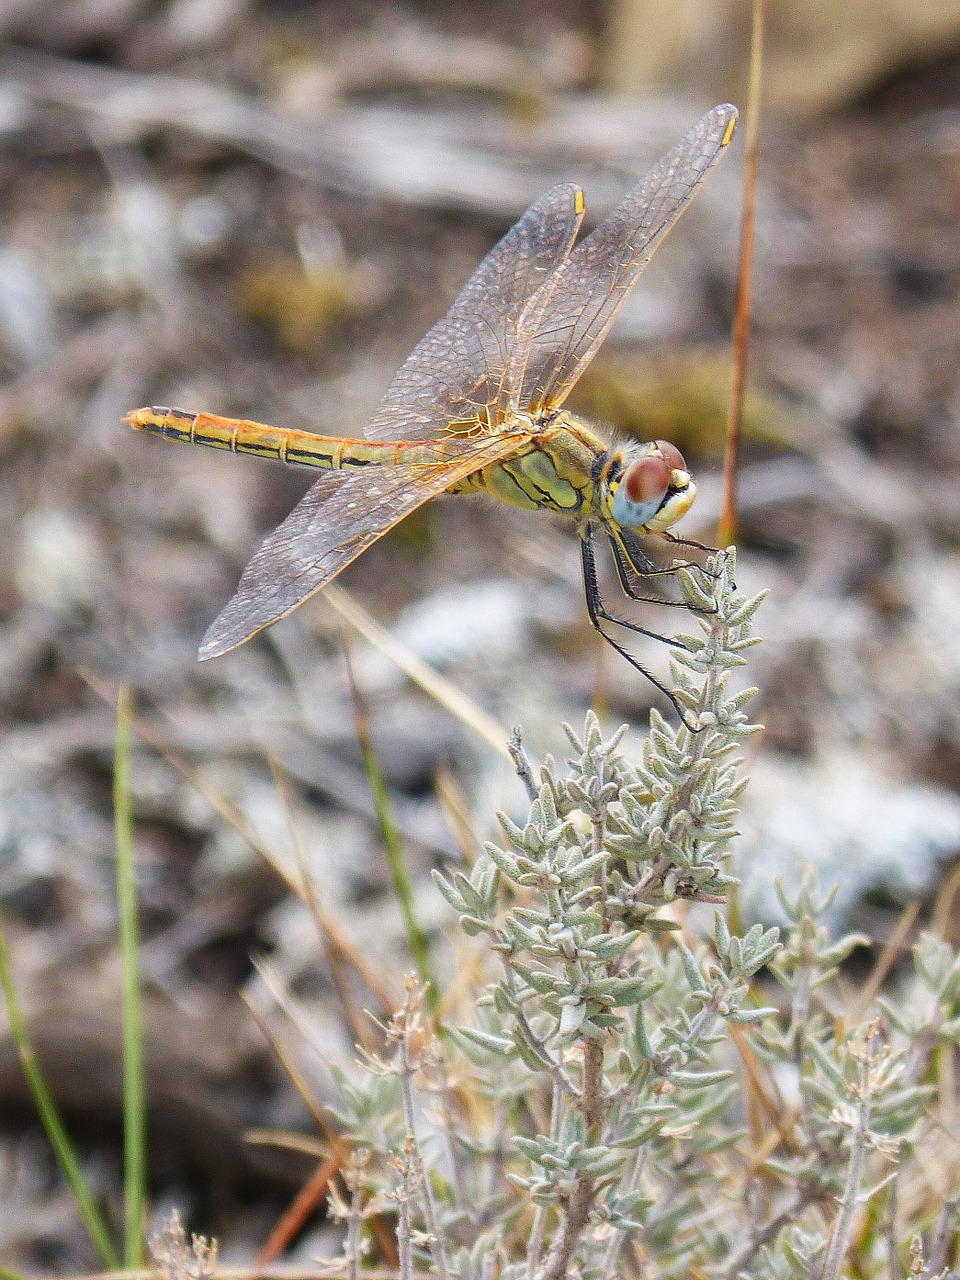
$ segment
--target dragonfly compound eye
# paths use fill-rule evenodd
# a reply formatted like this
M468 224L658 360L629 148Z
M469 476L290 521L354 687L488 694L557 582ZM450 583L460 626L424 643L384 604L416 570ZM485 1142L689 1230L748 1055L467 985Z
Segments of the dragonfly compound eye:
M680 451L672 443L662 440L656 440L655 444L660 455L671 469L687 472L687 466L684 458Z
M628 465L613 496L612 513L615 520L621 525L628 528L638 528L646 524L656 515L668 492L674 468L668 461L653 453L635 460ZM678 450L672 451L679 456Z

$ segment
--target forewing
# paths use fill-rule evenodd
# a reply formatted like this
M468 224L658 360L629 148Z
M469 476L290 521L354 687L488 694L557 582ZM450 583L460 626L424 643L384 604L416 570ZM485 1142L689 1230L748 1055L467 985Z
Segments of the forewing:
M536 408L561 405L605 338L637 280L661 242L690 203L730 142L737 115L736 107L723 104L709 111L624 199L604 221L573 250L554 275L528 303L518 321L518 349L529 343L528 358L509 389L513 408Z
M199 650L201 661L223 654L291 612L330 581L370 545L412 511L477 470L515 451L518 439L505 435L484 438L463 449L457 458L442 464L426 466L369 467L354 471L325 472L280 526L268 535L243 572L236 593L207 631Z
M438 434L438 425L471 418L498 401L504 373L517 340L518 322L525 303L555 268L567 258L583 217L583 196L574 184L560 184L550 189L536 202L486 256L443 319L430 330L399 369L364 433L371 439L427 439Z

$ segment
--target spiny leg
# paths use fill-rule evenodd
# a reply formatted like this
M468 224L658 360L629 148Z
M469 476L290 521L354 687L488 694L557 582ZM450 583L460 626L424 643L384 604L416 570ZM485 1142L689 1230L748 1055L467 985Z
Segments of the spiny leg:
M701 609L682 600L671 600L658 596L641 595L631 575L640 578L672 576L677 574L680 570L700 568L699 565L683 563L667 568L655 568L638 549L629 551L619 545L618 541L610 534L609 540L619 581L625 596L634 601L684 609L699 615L706 616L715 611ZM640 568L635 562L634 555L642 556L644 567Z
M587 596L588 610L592 603L591 620L595 625L599 619L668 645L676 645L674 638L651 630L635 622L615 616L608 611L602 600L599 588L592 537L594 532L590 530L586 535L581 535L581 555L585 588ZM642 597L630 596L630 598L640 600ZM653 603L666 603L656 599Z
M719 554L718 549L699 542L698 540L683 538L665 529L661 535L665 540L675 545L694 548L713 556ZM690 562L689 567L694 568L706 576L714 580L720 577L719 571L714 572L695 562Z
M688 546L713 555L718 554L719 549L702 543L696 540L682 537L668 530L664 530L661 535L666 540L677 545Z
M668 699L684 725L693 732L697 732L699 728L688 720L685 708L680 704L674 693L648 670L604 628L602 623L606 622L669 645L677 645L675 640L610 614L603 605L598 583L592 538L593 530L588 525L580 534L582 572L588 615L593 626L606 642Z
M666 568L657 568L647 555L639 536L635 531L620 527L615 540L626 557L626 561L638 577L666 576L685 570L702 574L712 580L716 580L717 574L708 570L697 561L689 560L678 561ZM700 548L700 543L688 543L668 531L660 531L657 536L672 544L683 545L690 545Z

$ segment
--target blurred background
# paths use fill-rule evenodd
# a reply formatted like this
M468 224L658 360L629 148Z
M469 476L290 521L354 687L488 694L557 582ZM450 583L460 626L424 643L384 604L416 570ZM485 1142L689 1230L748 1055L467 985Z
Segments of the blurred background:
M355 732L341 616L320 598L234 654L198 667L195 649L264 533L280 521L311 483L310 473L143 438L120 424L132 407L165 403L333 434L360 435L392 373L506 228L553 181L580 181L594 220L715 101L745 102L750 6L742 0L531 0L527 3L258 3L254 0L5 0L0 6L0 716L0 892L18 983L42 1058L104 1197L117 1196L119 1051L111 786L115 688L131 683L138 705L134 798L145 944L154 1191L159 1212L176 1202L194 1228L220 1233L226 1258L251 1256L313 1162L242 1141L247 1126L309 1128L304 1110L238 997L242 987L271 1015L272 999L250 958L260 954L293 991L319 1051L296 1047L300 1068L323 1097L323 1054L348 1063L354 1054L310 915L262 854L293 867L298 843L327 911L390 986L409 964ZM809 864L840 886L836 916L887 939L907 901L928 904L960 845L960 0L796 0L771 8L761 129L756 266L737 574L745 591L770 588L748 674L767 733L752 748L741 845L746 909L773 919L772 874L795 881ZM531 755L565 750L560 721L579 724L590 704L641 732L656 691L598 640L585 615L574 531L540 516L461 498L431 503L363 556L340 581L396 641L443 673L502 726L521 725ZM652 265L570 405L624 435L674 440L697 477L702 497L680 531L710 542L716 522L741 208L742 139ZM495 807L522 812L522 792L501 757L360 637L349 648L427 930L449 923L427 872L493 832ZM7 1267L82 1269L96 1262L31 1114L10 1036L0 1036L0 1259ZM335 1248L321 1223L298 1246L306 1259ZM445 940L436 962L449 975L459 953ZM667 651L640 655L665 675Z

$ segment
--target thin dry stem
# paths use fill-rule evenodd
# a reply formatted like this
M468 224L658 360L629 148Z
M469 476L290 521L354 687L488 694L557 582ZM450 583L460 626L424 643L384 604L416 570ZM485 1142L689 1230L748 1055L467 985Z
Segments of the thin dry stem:
M839 1280L844 1257L850 1240L866 1164L867 1142L871 1112L871 1096L872 1090L871 1067L875 1052L876 1032L866 1034L860 1056L860 1078L855 1093L855 1121L851 1134L851 1144L845 1184L840 1200L839 1211L819 1280Z
M407 997L398 1018L402 1026L402 1032L399 1038L402 1069L399 1075L405 1122L408 1133L407 1144L410 1156L416 1158L418 1164L422 1162L416 1131L415 1110L413 1099L412 1077L417 1067L414 1059L413 1036L424 1034L420 1015L425 988L415 985L415 979L407 979ZM440 1230L432 1186L429 1178L420 1178L418 1189L430 1240L430 1252L440 1280L450 1280L450 1270L444 1247L444 1238Z

